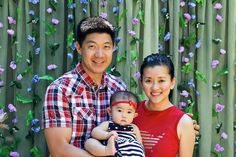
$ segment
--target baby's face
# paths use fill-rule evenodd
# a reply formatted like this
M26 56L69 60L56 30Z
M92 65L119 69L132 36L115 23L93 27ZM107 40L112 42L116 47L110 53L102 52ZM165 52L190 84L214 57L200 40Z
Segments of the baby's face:
M137 115L137 113L135 113L135 110L133 106L128 103L120 103L118 104L117 104L111 107L111 111L112 121L116 123L124 126L125 125L131 124L133 121L133 120Z

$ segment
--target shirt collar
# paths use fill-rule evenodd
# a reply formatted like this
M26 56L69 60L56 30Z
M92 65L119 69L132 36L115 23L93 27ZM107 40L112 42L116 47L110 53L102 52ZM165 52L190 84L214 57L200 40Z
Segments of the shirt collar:
M93 81L91 77L86 73L80 61L76 66L76 70L81 77L82 80L88 85L92 87L98 87L98 86L95 81ZM107 85L108 78L108 74L105 72L104 71L101 83L100 88L105 88Z

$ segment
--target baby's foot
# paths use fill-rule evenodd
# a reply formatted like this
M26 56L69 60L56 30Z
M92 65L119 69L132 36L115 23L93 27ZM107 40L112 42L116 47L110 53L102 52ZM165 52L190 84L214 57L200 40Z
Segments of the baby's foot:
M112 136L108 139L107 147L106 145L105 150L106 156L114 156L115 152L116 154L115 142L115 138L116 137Z

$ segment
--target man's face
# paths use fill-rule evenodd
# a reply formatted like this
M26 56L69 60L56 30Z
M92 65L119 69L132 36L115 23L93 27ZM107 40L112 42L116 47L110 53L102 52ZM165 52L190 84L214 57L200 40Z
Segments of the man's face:
M82 63L83 67L86 72L92 79L96 80L99 76L100 79L103 73L110 64L112 60L112 56L114 48L114 46L110 35L106 33L90 33L92 34L88 34L82 44L83 45L76 44L77 51L82 55Z

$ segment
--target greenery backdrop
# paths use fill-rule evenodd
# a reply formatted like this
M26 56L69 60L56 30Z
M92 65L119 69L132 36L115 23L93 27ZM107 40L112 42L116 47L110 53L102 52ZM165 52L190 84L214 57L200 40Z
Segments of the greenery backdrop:
M185 111L191 113L201 126L201 138L196 143L195 156L204 157L214 156L219 157L228 157L235 156L235 113L236 105L235 90L236 78L235 74L236 62L235 48L236 42L235 35L236 23L235 0L114 0L13 0L0 0L0 156L6 157L10 156L15 157L22 156L43 157L48 156L46 144L40 126L42 106L45 92L47 85L59 76L73 67L80 59L75 49L75 26L83 18L89 16L102 16L112 22L117 28L116 48L111 66L107 71L123 78L130 90L136 93L143 99L143 94L138 86L139 66L143 58L150 53L166 53L170 55L175 63L178 86L174 89L173 102Z

